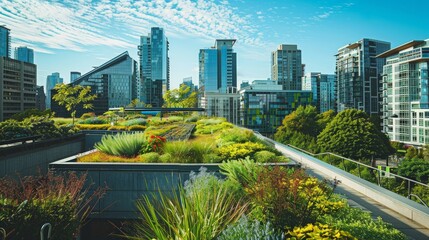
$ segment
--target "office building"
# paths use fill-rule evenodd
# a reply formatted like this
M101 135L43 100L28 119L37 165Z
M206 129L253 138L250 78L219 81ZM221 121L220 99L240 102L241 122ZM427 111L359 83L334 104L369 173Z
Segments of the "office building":
M46 85L46 109L51 109L52 97L52 92L51 90L58 84L62 84L63 82L63 78L60 77L60 73L56 72L49 75L47 76Z
M428 84L429 60L429 39L425 40L414 40L382 53L378 57L386 59L386 64L383 68L382 93L383 119L383 131L388 134L390 140L415 145L422 145L429 144L429 88Z
M46 110L46 96L44 91L44 87L42 86L36 86L36 106L35 106L38 110L42 111Z
M93 101L93 109L89 110L79 109L77 111L76 116L80 116L85 112L91 111L98 115L104 114L110 108L124 107L130 104L132 100L137 99L136 92L132 90L137 88L138 75L137 62L130 57L128 51L121 54L103 64L84 74L80 77L70 84L75 85L90 86L93 94L97 94L97 98ZM69 116L69 113L56 103L52 105L52 110L56 112L56 116L64 117Z
M277 81L265 80L255 80L249 86L245 87L239 91L241 101L240 104L240 124L244 127L269 135L273 135L278 127L281 126L283 119L288 115L294 111L300 106L313 105L312 91L296 90L282 90L283 86L277 84Z
M281 44L278 49L272 52L271 57L271 79L277 81L277 84L281 85L284 90L301 90L301 83L304 65L302 63L301 52L302 51L298 49L297 45Z
M382 41L370 39L363 39L345 46L339 49L336 55L337 98L338 108L338 112L349 108L353 108L361 110L373 115L381 115L381 90L381 77L383 66L386 61L382 58L377 58L376 56L390 49L390 43Z
M197 86L193 84L192 77L186 77L188 78L183 78L182 84L180 85L185 85L189 87L190 87L191 91L198 91L198 86Z
M201 92L212 92L227 93L229 88L237 88L237 56L233 49L236 39L217 39L213 47L206 49L200 49L199 58L199 86Z
M18 47L16 48L15 49L14 58L17 60L29 63L33 63L34 65L34 53L33 49L31 49L27 47Z
M304 75L302 79L302 90L307 90L313 92L313 100L319 112L322 113L329 110L333 110L336 111L336 79L334 74L322 74L318 72L312 72Z
M36 94L37 72L37 66L33 64L20 61L5 57L0 57L0 122L9 118L13 115L24 111L28 109L32 109L36 107Z
M230 92L225 93L215 92L207 92L201 97L200 106L203 108L205 108L207 116L212 117L221 117L226 118L228 122L238 125L239 124L240 110L240 94L234 89L230 88Z
M0 57L10 57L11 47L10 29L6 28L4 25L0 25Z
M70 83L73 83L77 78L81 77L81 73L76 71L72 71L71 73L70 71Z
M163 96L170 87L170 64L168 55L169 43L164 31L163 28L153 27L150 34L147 36L141 36L140 40L140 44L138 47L138 52L140 64L140 82L139 84L140 100L155 107L161 107L163 104Z

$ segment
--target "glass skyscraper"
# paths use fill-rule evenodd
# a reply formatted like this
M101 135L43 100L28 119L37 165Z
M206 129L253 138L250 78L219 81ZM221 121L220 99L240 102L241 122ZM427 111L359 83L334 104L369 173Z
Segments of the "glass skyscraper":
M34 63L34 53L33 49L31 49L27 47L18 47L14 49L16 50L15 51L14 58L17 60L29 63Z
M302 90L307 90L312 91L313 95L313 99L319 112L321 113L330 110L336 111L336 83L335 81L336 79L334 74L323 74L316 72L312 72L304 75L302 79Z
M10 44L11 44L10 37L10 29L9 29L2 25L0 25L0 57L10 57L10 53L11 49Z
M301 54L301 50L298 49L296 45L281 44L276 51L273 51L271 55L271 79L277 81L277 83L283 87L283 90L301 90L301 80L303 72L303 68Z
M376 56L390 49L390 43L382 41L370 39L363 39L343 47L339 49L336 55L337 98L338 104L338 112L350 108L362 110L369 114L381 115L381 91L379 90L381 86L381 76L383 67L385 60Z
M382 93L383 119L383 131L389 135L390 140L395 141L399 141L407 144L418 145L422 145L429 144L429 87L428 83L429 61L429 39L425 40L416 40L409 42L385 52L376 57L386 58L386 64L383 68Z
M141 81L140 86L140 100L155 107L161 107L163 104L163 99L162 97L170 87L170 64L168 55L169 43L164 31L163 28L153 27L150 34L147 36L141 36L140 40L140 44L138 47L138 52L140 63L140 77Z
M60 77L60 73L56 72L49 75L47 76L46 85L46 109L51 109L51 105L52 99L51 90L58 84L64 83L63 82L63 78Z

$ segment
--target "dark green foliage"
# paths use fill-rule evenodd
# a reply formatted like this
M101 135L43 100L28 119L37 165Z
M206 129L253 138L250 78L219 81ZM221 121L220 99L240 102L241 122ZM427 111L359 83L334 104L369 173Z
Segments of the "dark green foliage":
M0 140L7 140L31 136L32 134L29 128L23 125L22 123L15 120L6 120L8 121L0 122Z
M18 121L22 121L26 118L33 116L44 116L49 118L53 117L54 113L49 109L42 111L41 111L37 109L28 109L23 112L17 113L13 115L10 119L13 119Z
M333 152L352 159L369 159L379 157L383 158L394 152L386 135L380 132L369 119L368 115L362 111L354 109L347 109L347 110L340 112L327 126L319 135L317 142L323 152Z
M89 112L87 113L83 113L80 118L83 120L90 118L96 117L95 113L93 112Z
M419 181L419 182L428 183L429 173L429 161L417 158L412 158L414 159L407 159L403 160L399 166L398 170L398 174L405 177L413 179Z
M106 124L110 122L107 119L99 117L88 117L90 118L86 118L83 120L79 121L79 124Z

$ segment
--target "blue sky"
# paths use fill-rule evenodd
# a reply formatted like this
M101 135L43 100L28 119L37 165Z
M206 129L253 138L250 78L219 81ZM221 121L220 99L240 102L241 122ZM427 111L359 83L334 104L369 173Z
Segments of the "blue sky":
M300 0L228 0L218 1L164 0L146 1L114 0L88 1L82 0L53 1L49 0L0 0L0 25L4 24L11 29L12 47L27 46L35 49L35 62L38 66L38 85L45 85L47 74L59 71L65 82L69 82L70 71L79 71L84 73L127 50L136 61L140 35L146 35L153 26L163 27L170 42L171 82L172 89L177 87L183 78L192 76L194 83L198 83L198 50L212 46L216 38L233 38L238 39L234 47L238 58L238 81L270 78L270 54L280 44L297 44L302 51L303 62L306 66L306 72L335 73L335 55L338 48L363 38L371 38L391 42L393 47L415 39L429 39L429 19L422 9L428 9L429 1L419 0L366 1Z

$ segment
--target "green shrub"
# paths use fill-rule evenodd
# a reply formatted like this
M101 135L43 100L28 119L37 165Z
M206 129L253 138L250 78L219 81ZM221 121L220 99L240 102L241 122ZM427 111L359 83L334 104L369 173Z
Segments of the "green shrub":
M196 128L196 134L212 134L225 129L233 128L234 125L228 122L226 122L226 119L222 118L210 118L208 119L202 119L197 121Z
M140 118L134 118L136 119L131 119L121 123L121 125L126 126L140 125L145 126L147 123L146 119Z
M227 161L220 164L221 173L227 177L227 181L231 182L235 185L243 187L255 183L258 179L259 174L263 171L264 167L259 163L255 163L254 161L247 157L246 159Z
M125 131L129 129L125 126L121 126L113 125L115 126L111 126L106 130L113 131Z
M331 226L320 224L312 224L310 223L303 227L296 227L291 231L287 232L287 239L294 240L318 240L322 239L337 240L357 240L357 238L353 237L350 233L345 231L329 227Z
M134 157L138 155L142 147L146 142L145 138L143 134L136 134L120 133L122 134L110 135L105 135L102 137L101 142L96 143L94 147L100 151L107 154L117 156L130 157Z
M254 158L256 162L264 163L271 162L277 162L278 159L275 153L270 152L265 150L257 152L254 154Z
M90 117L85 119L84 119L80 121L79 120L79 124L105 124L109 123L107 119L99 117Z
M252 131L245 129L235 128L231 128L233 129L227 129L222 131L217 141L218 146L229 145L227 144L237 143L254 142L258 139L257 138L253 133Z
M161 155L159 159L161 161L159 162L166 163L171 163L171 155L169 153L165 153Z
M199 119L199 115L197 114L195 115L193 115L189 117L186 119L185 118L185 122L197 122Z
M244 143L237 143L224 146L220 147L218 150L219 154L222 158L224 160L229 160L240 159L244 158L248 156L252 158L255 153L262 150L266 150L266 146L260 143L246 142Z
M106 130L112 126L109 124L76 124L76 127L81 130Z
M200 163L204 161L204 156L209 153L213 152L213 146L205 143L195 142L191 142L176 141L172 142L167 142L164 147L164 152L171 155L170 161L174 163Z
M159 153L155 152L148 152L150 153L145 153L141 155L140 154L140 158L142 159L142 161L149 163L159 163L160 161L160 157Z
M24 137L31 136L32 134L29 128L26 126L15 120L7 120L3 122L0 122L0 140L7 140Z
M31 132L31 135L41 135L43 140L44 139L48 139L61 137L60 131L53 120L45 116L32 116L23 120L22 123L23 125L28 126Z
M146 126L138 125L133 125L128 127L128 131L145 131L147 127Z
M239 221L233 224L228 225L226 229L222 231L220 235L216 240L242 240L255 239L278 240L284 240L284 234L275 230L269 222L263 223L257 220L252 219L254 220L248 219L245 215L239 219Z
M95 113L93 112L89 112L87 113L83 113L80 118L83 120L96 117Z
M18 121L22 121L27 118L34 116L44 117L48 118L52 118L54 114L50 109L45 110L43 111L36 109L28 109L23 112L17 113L13 115L10 119L16 120Z
M218 163L222 162L222 158L218 155L215 153L208 153L203 156L203 163Z

